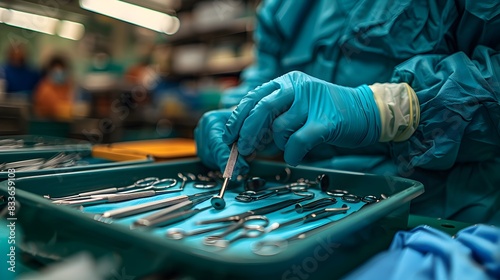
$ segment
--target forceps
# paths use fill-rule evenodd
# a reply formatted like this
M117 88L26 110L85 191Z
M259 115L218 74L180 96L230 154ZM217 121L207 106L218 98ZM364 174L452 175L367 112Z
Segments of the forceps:
M272 196L285 194L289 193L293 193L300 196L308 196L312 194L312 192L309 192L307 186L303 183L292 183L292 184L276 187L270 188L266 190L256 192L256 191L247 190L239 194L235 198L236 200L242 202L251 202L260 200L265 199Z
M163 179L161 180L156 177L148 177L139 180L132 184L127 186L121 187L117 187L109 188L86 192L68 196L56 198L53 198L47 195L43 196L55 201L76 200L88 199L97 198L91 196L100 195L107 195L117 193L121 193L123 194L147 190L155 188L156 189L164 189L169 188L177 184L177 180L172 178ZM171 182L171 184L164 186L160 186L166 182Z
M345 204L340 208L326 208L307 215L303 217L297 218L286 222L280 223L273 223L270 227L266 232L267 233L271 232L271 231L301 222L303 223L307 223L319 220L336 214L343 213L344 213L351 208Z
M381 199L376 196L373 195L359 196L349 193L347 190L338 189L334 189L336 190L330 190L326 191L326 194L330 196L337 197L341 199L346 202L353 203L357 203L361 201L368 204L373 203L379 202L380 200Z
M255 238L260 236L265 233L265 227L269 224L269 220L265 216L259 215L254 215L243 218L235 223L229 225L225 231L219 234L205 237L203 243L208 246L216 246L222 248L226 248L232 243L238 240L246 238ZM242 230L239 234L232 239L228 240L223 238L238 230ZM264 222L261 224L257 224L253 222L258 221Z

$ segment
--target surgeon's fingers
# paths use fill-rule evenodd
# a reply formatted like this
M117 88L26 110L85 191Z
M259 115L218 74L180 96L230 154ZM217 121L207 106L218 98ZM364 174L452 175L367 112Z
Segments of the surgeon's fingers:
M196 142L197 152L198 155L204 164L211 168L217 169L224 171L230 152L230 147L223 142L221 136L222 132L225 128L225 124L231 112L223 112L227 114L222 114L218 111L207 112L201 119L194 132ZM233 174L244 174L248 172L249 168L247 163L243 157L239 157Z
M271 81L264 84L249 92L241 101L231 115L229 119L223 132L222 137L223 141L228 145L232 144L234 142L238 139L241 127L251 111L260 100L266 96L270 94L275 90L279 88L279 86L275 81Z
M280 150L284 150L286 143L291 135L299 129L306 123L308 116L308 110L300 107L307 106L304 102L300 102L299 100L295 100L289 110L285 112L275 119L272 126L273 134L273 138L276 145Z
M295 97L293 89L283 87L263 98L257 103L244 122L240 132L240 136L238 141L238 145L241 154L248 155L257 150L258 151L263 150L267 145L272 143L273 139L273 135L272 126L274 119L286 111L292 106Z
M291 135L285 145L284 156L285 161L290 165L295 166L299 164L307 153L320 144L325 142L328 136L329 131L328 124L316 121L307 121L304 126Z

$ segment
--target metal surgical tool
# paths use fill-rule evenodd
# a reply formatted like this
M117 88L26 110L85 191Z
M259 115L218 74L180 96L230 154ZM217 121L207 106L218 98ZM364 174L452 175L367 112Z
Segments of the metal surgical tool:
M269 224L269 220L265 216L257 215L253 215L244 218L240 220L235 223L229 225L225 231L217 235L209 236L204 239L204 244L210 246L215 246L223 248L227 247L232 243L238 240L245 238L255 238L265 233L265 227ZM242 230L237 236L230 240L223 239L227 236L238 230ZM264 224L259 224L251 223L255 221L260 221Z
M158 227L165 226L185 220L199 213L212 207L213 206L209 206L202 208L198 208L187 210L183 210L178 212L174 212L163 216L158 218L155 220L150 220L146 225L142 224L138 224L134 223L132 228L137 227L135 226L140 226L145 227L143 226L152 227Z
M81 199L93 195L106 194L110 194L128 190L136 188L141 188L148 187L160 181L157 177L149 177L147 178L141 179L130 185L123 187L116 187L97 190L93 191L85 192L73 195L63 197L55 198L46 195L43 197L55 200L60 200Z
M380 198L377 197L373 195L359 196L352 194L345 190L340 189L336 189L334 190L330 190L326 191L326 194L330 196L337 197L348 203L357 203L361 201L365 203L375 203L380 201Z
M53 204L64 205L83 205L83 206L99 204L104 203L119 202L148 197L154 196L159 194L163 194L163 191L149 190L151 191L144 191L142 192L110 194L98 195L94 195L89 198L82 199L76 200L56 200L52 202Z
M209 220L200 221L196 223L200 225L203 224L207 224L223 222L239 221L247 217L255 215L263 215L271 213L280 210L284 208L306 200L314 198L314 194L297 199L293 199L276 203L266 206L251 210L238 214L226 217Z
M186 210L191 208L198 204L202 203L206 201L211 197L206 196L200 198L191 200L187 200L172 206L165 208L140 219L136 220L133 224L134 227L150 227L157 226L155 227L167 225L174 222L174 219L169 216L178 211L182 210Z
M159 186L157 187L153 185L140 191L133 191L123 192L111 194L105 194L93 195L77 199L61 200L54 200L53 202L54 204L69 205L91 205L103 203L108 202L119 202L148 197L174 192L181 191L177 189L173 190L164 190L177 183L175 179L167 179L169 180L173 180L173 183L169 186ZM152 187L159 188L161 190L147 190ZM159 184L166 179L158 181Z
M29 171L42 169L55 168L75 166L81 158L79 154L75 153L69 154L62 153L58 153L50 159L36 158L18 161L12 162L8 162L0 164L0 170L5 170L9 169L14 168L18 171Z
M309 237L313 235L334 223L336 223L340 220L330 221L327 223L302 232L285 239L269 240L263 240L258 242L253 245L252 250L255 254L263 256L269 256L278 254L282 252L287 248L289 243L298 240L302 240ZM367 203L358 210L354 212L360 211L364 208L379 202L378 200L377 202ZM345 216L340 219L346 218Z
M179 240L185 238L185 237L194 236L219 230L226 228L227 228L227 225L224 225L220 226L201 229L199 229L187 232L182 229L178 228L174 228L170 229L166 232L166 237L170 239Z
M245 191L239 194L235 198L236 200L242 202L251 202L260 200L268 198L277 195L277 196L290 193L301 196L308 196L313 193L308 191L307 186L302 186L302 183L291 183L293 184L270 188L266 190L256 192L254 191Z
M192 195L182 195L158 200L145 203L112 210L104 212L102 216L106 218L120 218L142 213L170 206L186 201L207 196L210 196L218 192L218 190L213 190L215 191L210 191L199 193Z
M337 199L333 197L329 197L325 198L322 198L311 202L306 204L299 203L295 205L294 209L292 209L282 212L283 214L288 213L295 211L295 212L300 213L306 212L318 209L323 208L336 203Z
M223 197L226 190L232 177L234 169L238 156L237 142L233 143L233 144L231 149L229 158L227 162L226 167L223 174L224 181L223 182L220 192L211 199L211 203L214 208L218 210L220 210L224 208L226 204Z
M273 223L266 231L266 233L291 225L301 222L306 223L316 221L336 214L343 213L344 213L351 208L345 204L340 208L328 208L306 215L306 216L295 219L282 223Z
M259 192L251 191L245 191L239 194L235 197L235 200L242 202L251 202L260 200L265 199L272 196L290 193L290 190L286 189L275 189L277 190L257 191Z

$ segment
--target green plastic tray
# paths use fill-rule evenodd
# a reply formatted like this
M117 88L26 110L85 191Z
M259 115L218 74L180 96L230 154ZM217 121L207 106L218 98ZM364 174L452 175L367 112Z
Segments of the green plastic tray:
M307 239L291 243L285 252L272 256L250 256L242 251L241 256L224 252L200 250L199 245L187 240L180 241L170 240L148 231L133 231L123 224L117 223L108 224L94 220L94 215L81 212L74 208L57 206L40 196L44 194L59 196L111 186L123 186L145 177L176 177L177 172L191 172L196 173L209 171L198 161L193 159L92 171L40 176L36 178L22 178L16 181L16 199L21 205L17 214L17 222L23 229L26 243L40 253L63 258L79 251L87 251L97 256L114 255L122 261L118 272L126 272L127 276L139 277L164 271L165 277L174 278L187 276L197 279L305 279L338 278L361 264L376 253L387 248L395 232L407 227L410 203L412 199L423 193L423 185L415 181L399 178L304 167L292 168L291 182L301 178L314 178L321 174L329 174L332 189L345 189L352 193L363 195L385 193L389 198L371 206L349 215ZM286 165L256 161L251 164L252 175L264 177L280 173ZM217 211L213 209L201 216L194 216L198 220L210 218ZM0 182L0 195L7 193L7 181ZM240 212L256 207L249 204L243 204ZM232 205L223 211L229 208L235 210L236 206ZM228 200L233 194L227 193Z

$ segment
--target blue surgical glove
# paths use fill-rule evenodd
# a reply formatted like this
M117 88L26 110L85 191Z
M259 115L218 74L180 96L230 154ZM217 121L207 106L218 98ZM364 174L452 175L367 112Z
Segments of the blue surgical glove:
M294 71L286 74L263 85L248 93L233 112L226 124L222 139L227 146L237 140L240 154L247 155L260 150L274 140L277 147L284 151L284 160L291 165L297 165L310 150L322 143L326 143L340 147L353 148L371 145L378 142L381 134L381 125L380 114L371 89L365 85L355 88L342 87L315 78L301 72Z
M230 147L222 141L222 135L225 125L231 114L231 110L217 110L208 112L203 115L194 131L194 135L197 149L197 153L203 163L210 168L217 169L224 171L230 152ZM235 167L234 174L246 174L249 169L248 165L244 158L240 156Z

